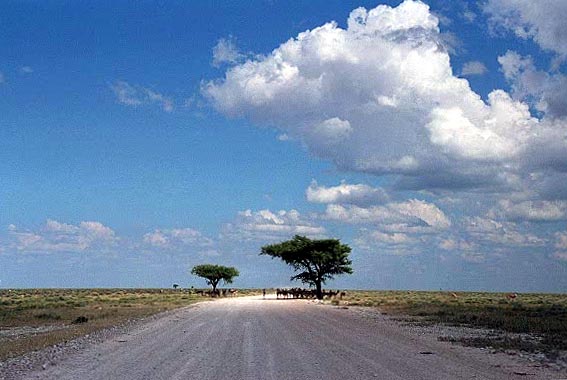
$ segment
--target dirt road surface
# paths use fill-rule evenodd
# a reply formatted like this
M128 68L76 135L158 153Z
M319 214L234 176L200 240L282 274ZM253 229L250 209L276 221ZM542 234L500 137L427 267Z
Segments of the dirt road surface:
M242 297L202 303L175 312L141 325L128 332L91 346L56 363L50 363L46 368L27 375L27 379L56 379L147 380L197 379L201 380L266 379L276 380L319 379L333 380L368 379L407 380L418 379L446 380L472 379L557 379L561 377L510 358L437 341L435 337L419 334L379 315L353 308L348 309L318 304L311 301L263 299L259 297Z

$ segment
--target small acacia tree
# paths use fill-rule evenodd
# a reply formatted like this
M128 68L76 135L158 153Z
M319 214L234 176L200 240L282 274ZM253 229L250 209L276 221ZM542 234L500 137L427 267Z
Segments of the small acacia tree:
M236 268L232 267L228 267L219 265L209 264L201 264L193 267L191 271L192 274L205 279L208 285L212 286L213 293L216 292L217 286L221 280L225 283L228 284L232 283L234 277L239 276L239 272Z
M348 256L352 249L347 245L343 244L337 239L332 239L312 240L304 236L296 235L293 239L276 244L262 246L260 255L267 255L273 258L279 258L292 267L298 273L291 277L292 280L299 280L310 285L315 286L317 298L323 299L322 286L327 280L333 279L335 275L346 274L352 274L351 261Z

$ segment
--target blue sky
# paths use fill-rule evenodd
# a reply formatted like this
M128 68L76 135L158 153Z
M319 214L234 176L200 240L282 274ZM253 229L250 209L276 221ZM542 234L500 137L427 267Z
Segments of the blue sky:
M314 237L336 237L353 247L354 275L335 280L330 286L352 288L565 291L567 287L567 84L565 59L567 55L567 7L563 1L491 0L484 1L372 2L321 1L301 2L137 2L5 1L0 8L0 287L71 287L203 285L188 274L192 265L208 262L236 265L242 273L235 285L244 287L289 286L289 268L258 255L261 245L303 234Z

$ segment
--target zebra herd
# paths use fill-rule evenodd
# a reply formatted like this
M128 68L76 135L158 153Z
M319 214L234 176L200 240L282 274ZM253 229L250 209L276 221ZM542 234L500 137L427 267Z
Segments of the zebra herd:
M276 298L288 298L303 299L316 298L316 291L312 289L304 289L300 288L284 289L276 288ZM323 298L327 297L328 299L339 297L340 300L345 296L347 292L343 291L323 290Z
M232 289L217 289L213 291L214 290L197 290L196 293L197 294L201 296L220 297L232 296L236 296L239 290L235 289L231 288Z

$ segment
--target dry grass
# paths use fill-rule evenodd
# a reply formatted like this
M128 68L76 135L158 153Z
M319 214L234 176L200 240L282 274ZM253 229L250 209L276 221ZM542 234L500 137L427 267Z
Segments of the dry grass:
M109 327L118 325L130 320L142 318L156 313L189 305L198 301L210 299L185 290L133 289L27 289L23 290L0 290L0 360L20 355L27 352L62 342ZM239 290L239 295L253 294L251 291Z
M567 296L560 294L518 294L515 299L510 299L504 293L457 292L377 291L351 291L343 301L351 305L356 305L376 307L386 313L407 315L418 318L421 323L437 323L494 329L507 333L530 334L537 339L527 339L497 336L493 338L488 337L478 340L462 340L466 345L489 346L501 349L520 349L528 351L538 351L553 353L559 350L567 350Z

